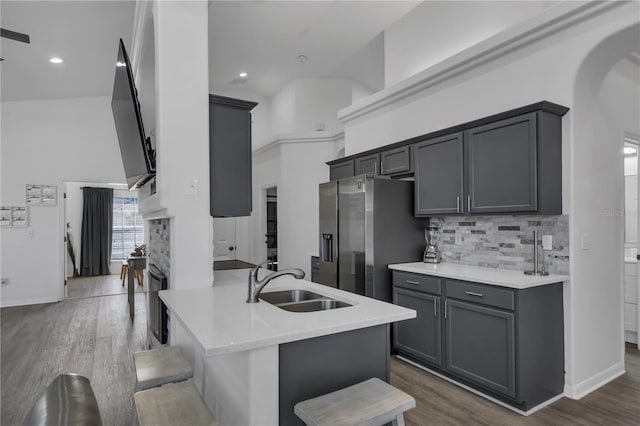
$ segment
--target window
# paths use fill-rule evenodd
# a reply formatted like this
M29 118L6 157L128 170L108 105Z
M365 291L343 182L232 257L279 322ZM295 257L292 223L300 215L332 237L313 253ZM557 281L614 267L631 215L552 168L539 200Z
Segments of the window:
M127 259L135 247L144 243L144 228L142 219L138 212L138 201L136 197L118 196L114 196L113 201L113 220L112 243L111 261L118 261Z

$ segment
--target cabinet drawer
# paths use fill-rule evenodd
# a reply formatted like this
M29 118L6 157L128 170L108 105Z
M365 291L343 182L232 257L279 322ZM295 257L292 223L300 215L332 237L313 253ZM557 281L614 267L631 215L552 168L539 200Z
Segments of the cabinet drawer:
M513 290L491 286L464 282L459 281L447 280L445 290L447 298L453 298L500 308L510 310L514 310L514 294Z
M397 287L401 287L433 294L440 295L441 293L441 280L432 276L395 271L393 271L393 285Z

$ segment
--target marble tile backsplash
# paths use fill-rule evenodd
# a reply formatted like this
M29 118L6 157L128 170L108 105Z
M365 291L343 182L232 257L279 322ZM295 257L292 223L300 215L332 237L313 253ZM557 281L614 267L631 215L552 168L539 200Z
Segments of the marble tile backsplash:
M533 230L539 231L540 238L544 235L552 235L553 250L542 250L539 245L539 255L544 254L545 267L551 274L569 274L569 228L568 215L560 216L481 216L459 217L432 217L429 222L440 226L440 241L438 246L441 251L443 262L483 266L515 270L533 270Z
M155 264L167 277L169 287L171 287L170 270L170 219L155 219L150 221L149 228L149 236L148 259L148 264Z

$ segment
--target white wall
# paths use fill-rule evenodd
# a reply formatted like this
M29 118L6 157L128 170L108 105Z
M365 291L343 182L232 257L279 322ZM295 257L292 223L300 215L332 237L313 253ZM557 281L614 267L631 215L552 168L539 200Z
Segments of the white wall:
M385 87L389 87L463 50L524 20L557 3L557 1L426 1L384 31L385 57Z
M69 99L11 102L2 102L1 107L1 205L25 205L25 184L54 184L58 186L58 204L54 207L30 207L30 224L28 229L4 229L0 230L2 254L0 266L2 277L10 278L10 284L2 287L1 301L4 306L56 301L63 297L63 264L66 254L63 238L65 232L62 213L62 185L64 181L126 182L110 105L110 97L94 97ZM33 232L33 237L28 237L29 231Z
M257 264L266 259L266 246L265 242L266 224L266 203L265 192L266 188L275 186L278 187L278 193L280 193L281 177L280 178L281 165L280 146L275 147L258 153L254 153L253 157L252 172L252 213L249 219L248 227L249 243L248 261L252 263ZM279 229L284 225L280 221L282 207L279 205L278 213Z
M171 232L170 246L171 260L170 287L176 289L204 287L212 285L213 276L213 240L211 220L209 213L209 141L208 23L207 2L203 1L187 2L153 2L154 43L155 59L155 100L157 165L157 193L145 199L141 197L140 210L144 218L169 217ZM187 190L189 183L197 181L197 194L189 194ZM134 28L134 34L145 33Z
M352 104L352 81L345 79L297 79L296 84L296 99L295 132L299 133L316 131L316 125L323 124L325 130L333 133L343 131L343 124L337 119L337 111Z
M296 80L293 80L282 88L271 98L270 103L269 120L271 124L271 135L294 133L296 130Z
M616 148L616 134L620 134L606 118L606 109L599 102L599 89L605 75L617 61L637 48L639 4L634 2L611 5L575 25L504 53L461 73L433 83L415 94L398 96L392 103L345 122L346 151L348 155L542 100L549 100L572 108L563 120L563 211L570 215L571 263L571 282L565 286L565 325L566 391L569 396L580 397L621 373L623 367L622 312L621 225L619 217L604 217L605 209L621 207L621 192L610 188L621 188L622 160ZM583 64L592 49L606 37L629 26L634 26L618 45L599 49L598 54ZM579 250L582 234L589 235L592 243L590 250ZM408 49L407 54L420 56L421 50Z

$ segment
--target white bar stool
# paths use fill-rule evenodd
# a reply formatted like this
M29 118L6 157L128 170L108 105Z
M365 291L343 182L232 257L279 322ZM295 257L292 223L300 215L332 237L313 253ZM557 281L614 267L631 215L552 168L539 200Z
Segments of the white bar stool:
M163 385L169 383L187 380L193 376L193 371L179 346L169 346L157 349L136 352L133 357L136 376L136 381L135 392Z
M177 383L172 383L135 393L134 398L138 424L142 426L173 425L184 425L217 426L217 421L205 404L197 389L190 380Z
M380 426L390 422L395 426L404 426L404 412L416 406L414 398L377 378L372 378L360 383L314 398L297 403L294 407L295 414L308 425L320 426L345 425Z

